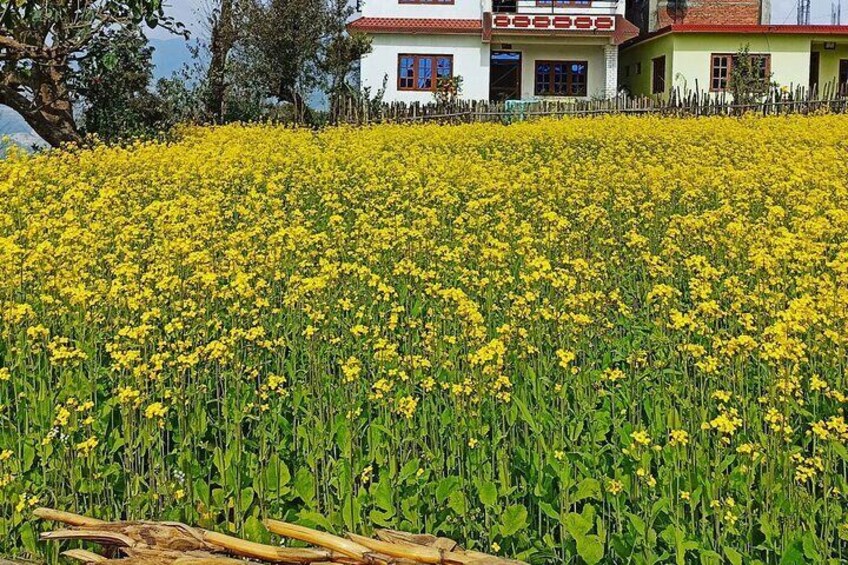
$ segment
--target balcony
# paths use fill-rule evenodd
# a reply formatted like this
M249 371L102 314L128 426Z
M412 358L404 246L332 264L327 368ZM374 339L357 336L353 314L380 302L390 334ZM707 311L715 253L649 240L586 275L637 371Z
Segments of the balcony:
M622 20L620 9L624 5L616 0L483 0L484 39L489 40L492 34L531 34L580 35L586 34L597 35L615 35L618 21Z
M483 0L483 11L495 14L538 15L571 15L575 14L588 15L610 15L623 14L623 10L619 9L625 4L616 0Z

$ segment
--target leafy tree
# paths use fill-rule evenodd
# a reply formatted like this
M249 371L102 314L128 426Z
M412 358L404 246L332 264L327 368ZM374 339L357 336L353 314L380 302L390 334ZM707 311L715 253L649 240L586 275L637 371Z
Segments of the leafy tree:
M266 96L292 104L296 121L309 121L310 111L306 101L308 94L321 84L318 62L326 27L326 0L252 0L247 12L247 29L237 53L238 64L244 71L243 83L252 83L258 86Z
M730 75L728 83L728 88L732 95L735 104L743 105L750 105L758 103L769 91L772 85L772 76L769 71L766 57L751 55L749 45L745 45L733 56Z
M227 112L228 64L231 53L245 30L244 18L249 4L247 0L215 0L210 8L208 20L209 34L209 50L210 60L206 80L206 87L205 108L207 113L214 122L219 123L224 122Z
M353 5L347 0L328 0L325 7L326 13L325 36L319 58L319 67L326 77L326 90L331 102L331 113L335 114L334 106L341 99L357 94L348 82L348 78L361 57L371 51L371 41L365 34L348 34L346 28L346 24L355 11Z
M111 141L139 136L150 136L167 127L167 119L161 98L151 91L153 76L152 49L144 36L136 26L113 28L96 38L89 48L87 57L80 63L79 72L74 75L75 93L83 99L83 128L86 133L96 133L102 140Z
M0 2L0 103L17 111L43 139L54 146L67 142L78 142L82 138L73 113L72 83L81 63L86 57L92 44L116 28L145 24L150 27L161 26L181 33L182 26L164 15L162 0L16 0Z

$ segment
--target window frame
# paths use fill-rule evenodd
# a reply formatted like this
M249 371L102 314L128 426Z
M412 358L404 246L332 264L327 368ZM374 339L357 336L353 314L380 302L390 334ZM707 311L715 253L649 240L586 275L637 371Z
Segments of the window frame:
M449 80L455 77L454 56L451 54L435 54L423 53L419 54L411 53L402 53L398 55L396 71L397 75L396 87L399 92L435 92L438 87L438 81L440 78L438 75L438 59L448 59L450 62L450 73ZM420 63L421 59L430 59L432 67L431 85L427 88L418 88ZM413 82L413 87L403 87L400 82L408 78L401 75L401 65L404 58L412 58L413 62L412 68L414 73L411 79Z
M589 62L586 60L535 60L533 68L534 72L534 96L557 97L588 97L589 75ZM574 94L569 93L561 94L553 92L549 93L543 93L539 92L539 65L549 65L550 69L548 73L550 88L553 89L556 83L554 65L565 65L567 69L576 64L585 66L585 71L584 75L585 79L582 93ZM569 70L566 74L565 88L567 92L573 83L572 77L575 75Z
M709 63L709 91L715 93L727 92L729 83L733 72L734 60L737 54L735 53L711 53ZM716 70L715 61L719 58L727 58L727 74L724 80L725 82L723 87L714 87L715 80L714 71ZM763 58L765 61L765 74L767 78L771 75L771 53L749 53L748 56L756 58Z
M844 94L848 93L848 59L839 59L838 74L837 79L840 93Z

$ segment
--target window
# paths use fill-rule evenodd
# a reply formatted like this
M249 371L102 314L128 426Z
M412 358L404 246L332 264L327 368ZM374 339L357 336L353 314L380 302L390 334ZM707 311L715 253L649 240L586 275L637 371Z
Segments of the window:
M637 75L641 75L642 73L642 64L641 62L637 62L635 66L636 67L635 74Z
M652 94L664 94L666 90L666 57L662 56L652 60Z
M712 54L711 59L710 88L711 91L719 92L727 89L732 75L734 65L738 62L737 56L732 54ZM763 81L768 81L770 73L770 55L764 55L752 54L750 56L757 72L758 78Z
M536 81L535 86L535 94L543 96L587 96L587 77L588 63L584 61L537 61L535 68Z
M449 79L453 77L453 57L449 55L399 55L398 72L398 90L421 91L435 91L439 81L443 79Z
M398 0L398 4L450 4L450 5L454 4L454 0Z

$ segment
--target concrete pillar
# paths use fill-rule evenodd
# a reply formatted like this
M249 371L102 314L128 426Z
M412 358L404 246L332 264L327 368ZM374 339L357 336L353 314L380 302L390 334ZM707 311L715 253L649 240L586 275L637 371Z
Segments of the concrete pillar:
M605 77L605 83L604 94L605 98L612 98L616 96L618 92L618 72L619 62L618 64L619 47L616 45L604 45Z
M772 17L772 4L771 0L761 0L761 4L760 23L763 25L770 25Z

